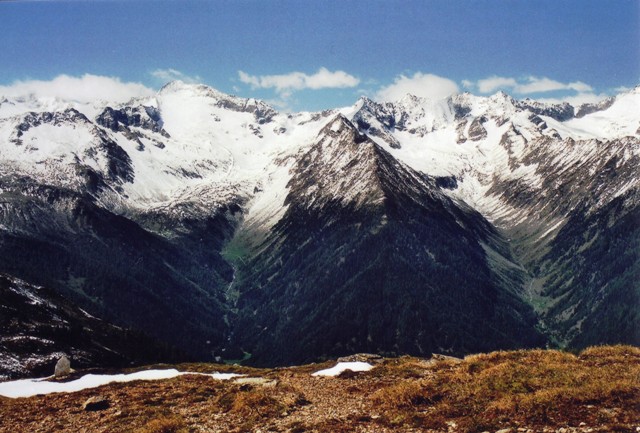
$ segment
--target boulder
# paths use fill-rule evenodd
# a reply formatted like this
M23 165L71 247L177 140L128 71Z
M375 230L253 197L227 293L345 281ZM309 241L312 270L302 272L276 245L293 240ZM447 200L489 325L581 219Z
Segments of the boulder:
M58 378L59 377L67 376L71 371L70 361L67 357L63 355L57 362L55 366L54 373L54 377Z
M94 396L86 400L82 406L83 410L88 411L97 411L104 410L110 407L110 401L106 397L102 396Z

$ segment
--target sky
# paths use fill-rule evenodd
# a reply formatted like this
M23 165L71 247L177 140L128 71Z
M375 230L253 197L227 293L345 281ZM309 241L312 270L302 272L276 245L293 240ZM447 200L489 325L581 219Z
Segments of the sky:
M487 96L501 90L519 99L529 98L548 101L593 102L637 86L640 82L640 0L480 0L470 1L448 0L322 0L126 0L52 0L44 1L0 1L0 97L30 94L81 99L119 99L152 93L171 80L202 83L226 93L262 99L285 111L317 110L351 105L362 95L381 101L394 101L409 93L436 99L464 91Z

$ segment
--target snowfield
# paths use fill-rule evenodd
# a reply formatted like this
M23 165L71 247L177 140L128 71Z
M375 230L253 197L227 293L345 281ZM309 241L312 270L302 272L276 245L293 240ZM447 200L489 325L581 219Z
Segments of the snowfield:
M181 372L175 369L167 369L165 370L147 370L129 374L101 375L88 374L76 380L68 382L51 382L46 379L25 379L0 383L0 395L6 397L12 398L29 397L46 394L67 392L75 392L90 388L94 388L111 383L119 383L130 382L138 380L156 380L169 379L180 376L187 375L197 375L208 376L218 380L228 380L241 375L232 373L211 373Z

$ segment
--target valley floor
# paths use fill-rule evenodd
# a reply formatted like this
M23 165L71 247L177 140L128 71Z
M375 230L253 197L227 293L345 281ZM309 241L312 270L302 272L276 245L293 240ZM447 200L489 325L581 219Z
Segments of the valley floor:
M429 360L410 357L387 359L363 358L375 367L363 372L346 371L334 377L312 376L314 372L334 366L335 361L289 368L263 369L205 364L172 365L180 371L203 372L232 372L244 375L224 380L204 375L183 375L163 380L113 383L72 393L60 393L13 399L0 396L0 432L132 432L137 433L300 432L488 432L513 433L546 432L640 432L640 349L627 346L605 346L588 349L576 355L557 351L536 350L503 352L468 356L463 360L436 356ZM84 408L91 397L98 403ZM87 372L80 372L66 380L76 379Z

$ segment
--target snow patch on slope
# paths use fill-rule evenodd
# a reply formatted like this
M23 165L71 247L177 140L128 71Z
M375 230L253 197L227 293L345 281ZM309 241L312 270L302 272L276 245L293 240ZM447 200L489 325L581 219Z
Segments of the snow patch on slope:
M101 375L88 374L76 380L65 382L50 382L45 379L25 379L0 383L0 395L11 398L29 397L46 394L68 392L75 392L116 382L121 383L139 380L163 380L185 375L195 375L208 376L220 380L227 380L241 375L230 373L210 373L180 372L175 369L168 369L166 370L147 370L129 374Z
M311 376L318 376L333 377L337 376L345 371L350 370L354 372L362 372L371 370L374 367L370 364L365 362L357 361L352 362L339 362L333 367L315 372Z

